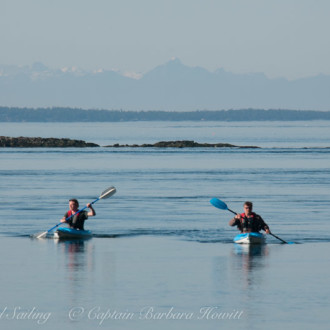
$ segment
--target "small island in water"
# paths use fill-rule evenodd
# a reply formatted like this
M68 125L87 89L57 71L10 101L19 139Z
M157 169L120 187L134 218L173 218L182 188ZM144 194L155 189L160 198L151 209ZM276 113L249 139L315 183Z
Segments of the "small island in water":
M152 144L145 144L139 145L135 144L131 145L126 144L124 145L117 144L106 146L107 147L112 147L116 148L123 147L129 147L152 148L260 148L256 146L238 146L226 143L199 143L194 141L188 140L179 140L177 141L162 141Z
M76 140L65 138L52 138L30 137L12 137L0 136L0 147L28 148L38 148L42 147L49 148L60 147L58 148L73 147L77 148L86 147L99 147L99 145L92 143L88 143L84 141L80 140Z
M14 137L0 136L0 147L5 148L7 147L12 148L39 148L43 147L48 148L64 148L71 147L75 148L94 147L100 147L100 145L94 143L86 142L81 140L77 140L65 138L52 138L30 137ZM127 147L136 148L261 148L256 146L238 146L226 143L199 143L194 141L188 140L183 140L179 141L162 141L152 144L144 144L140 145L134 144L131 145L127 144L118 144L104 146L110 148L123 148Z

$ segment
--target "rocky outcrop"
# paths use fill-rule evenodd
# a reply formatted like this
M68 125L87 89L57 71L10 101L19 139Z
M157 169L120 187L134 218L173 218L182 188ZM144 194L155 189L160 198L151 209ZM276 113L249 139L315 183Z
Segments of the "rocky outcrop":
M42 147L49 148L63 148L72 147L76 148L93 147L99 147L99 145L92 143L86 142L82 140L74 140L66 138L52 138L30 137L12 137L0 136L0 147L25 148L38 148ZM135 144L131 145L125 144L123 145L119 144L109 145L104 147L120 148L128 147L139 148L260 148L256 146L238 146L226 143L216 143L212 144L208 143L198 143L194 141L188 140L181 140L179 141L162 141L152 144L143 144L139 145Z
M12 137L0 136L0 147L28 148L40 147L51 148L60 148L73 147L77 148L90 147L99 147L99 145L93 143L89 143L81 140L75 140L64 138L52 138L30 137Z
M180 141L161 141L154 144L148 144L136 145L138 144L128 145L129 144L123 145L117 144L105 146L108 147L132 147L151 148L149 147L156 148L260 148L256 146L238 146L226 143L216 143L212 144L208 143L198 143L194 141L188 140L184 140Z

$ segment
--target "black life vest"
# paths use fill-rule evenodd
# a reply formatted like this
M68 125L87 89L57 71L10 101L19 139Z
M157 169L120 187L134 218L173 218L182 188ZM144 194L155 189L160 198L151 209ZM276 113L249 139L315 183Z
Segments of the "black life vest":
M72 217L71 218L67 220L67 221L71 228L72 227L76 229L79 229L84 230L84 222L86 219L85 215L84 217L84 212L80 213L81 212L76 213L70 210L67 213L67 218L70 217ZM74 216L71 215L75 214L74 215Z
M241 227L243 231L254 232L259 232L262 228L260 218L258 215L253 212L252 212L250 216L248 217L243 213L240 214L241 220Z

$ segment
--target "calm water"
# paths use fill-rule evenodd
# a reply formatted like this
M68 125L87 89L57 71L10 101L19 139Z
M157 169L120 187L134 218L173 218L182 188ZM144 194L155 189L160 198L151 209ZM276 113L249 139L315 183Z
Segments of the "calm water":
M125 329L255 329L289 327L295 329L326 329L330 319L326 309L330 290L327 282L329 270L330 225L328 221L330 169L330 122L217 123L207 122L162 123L158 122L70 124L46 123L0 123L0 135L16 136L68 137L97 143L103 146L111 144L152 143L163 140L194 140L198 142L226 142L238 145L257 145L263 149L113 149L104 147L83 149L0 149L0 171L2 214L0 219L1 281L0 327L13 329L40 328L85 329L102 328ZM93 231L95 237L85 242L57 242L52 239L36 240L29 236L48 229L57 223L67 209L68 198L77 197L83 205L94 200L105 189L112 185L117 188L117 194L96 204L97 217L88 220L85 227ZM266 246L256 250L245 250L231 243L236 230L226 225L232 214L212 207L208 201L213 197L221 198L232 210L241 211L244 200L253 200L256 213L260 213L276 235L295 244L284 245L270 236Z

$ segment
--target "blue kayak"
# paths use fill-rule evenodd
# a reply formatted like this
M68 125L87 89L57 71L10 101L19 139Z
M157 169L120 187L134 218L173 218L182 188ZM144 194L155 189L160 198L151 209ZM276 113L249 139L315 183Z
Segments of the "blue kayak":
M234 242L240 244L264 244L266 240L266 238L264 234L258 233L253 232L251 233L243 233L239 234L234 237Z
M56 232L54 234L54 238L61 239L87 239L92 237L92 232L88 230L80 230L71 228L61 227L62 228L58 228Z

